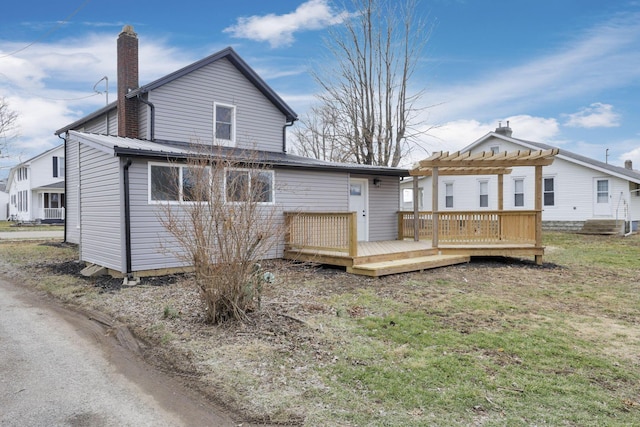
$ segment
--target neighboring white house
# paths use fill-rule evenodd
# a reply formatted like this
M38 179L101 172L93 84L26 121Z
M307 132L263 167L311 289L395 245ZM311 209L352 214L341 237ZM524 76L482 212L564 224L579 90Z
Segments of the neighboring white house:
M7 190L9 194L9 218L18 221L40 221L46 223L63 222L65 210L65 170L64 145L60 145L17 165L10 170L7 185Z
M0 182L0 221L3 221L7 219L9 214L9 195L6 191L6 186L7 182L6 179L1 179Z
M561 149L553 164L543 168L543 227L556 229L577 230L588 220L600 219L625 220L632 229L636 230L640 219L640 171L633 170L631 162L627 160L624 169ZM463 211L484 209L497 210L497 176L448 176L441 178L439 186L441 210ZM505 128L501 126L472 143L461 151L475 153L486 151L499 152L521 150L544 150L556 147L541 143L514 138L508 124ZM534 168L515 167L511 174L504 176L504 209L533 209L532 198L527 196L534 191ZM431 177L419 179L419 210L431 211ZM400 210L413 210L413 181L405 178L401 183Z

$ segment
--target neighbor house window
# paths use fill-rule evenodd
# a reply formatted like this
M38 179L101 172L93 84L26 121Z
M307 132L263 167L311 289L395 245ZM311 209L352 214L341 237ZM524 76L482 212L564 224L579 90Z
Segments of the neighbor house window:
M488 185L488 181L480 181L479 184L479 207L483 208L487 208L489 205Z
M52 161L53 177L64 177L65 169L64 170L65 161L64 157L53 156Z
M197 170L193 167L155 164L149 164L149 202L185 202L202 201L206 200L206 194L208 186L198 185L197 179L204 179L202 171ZM206 174L206 179L210 180L210 175Z
M517 207L523 207L524 205L524 179L514 179L514 206Z
M605 204L609 202L609 181L607 180L597 180L597 203L605 203Z
M215 132L215 138L218 143L223 144L229 144L235 142L235 107L216 103L214 106Z
M494 146L490 147L490 150L493 155L494 153L494 155L499 153L500 151L500 147L498 146Z
M252 201L260 203L273 203L274 197L274 175L273 171L257 171L242 169L228 169L225 175L225 187L226 201L231 202L243 202Z
M544 178L543 183L543 202L544 206L555 206L555 182L554 178Z
M445 207L448 208L453 208L454 204L453 187L453 183L445 183Z

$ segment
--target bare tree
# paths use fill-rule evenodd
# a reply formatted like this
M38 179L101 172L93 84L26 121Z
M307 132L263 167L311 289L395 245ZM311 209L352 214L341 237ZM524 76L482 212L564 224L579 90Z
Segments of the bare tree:
M220 323L233 319L244 320L248 311L259 308L264 275L257 262L268 255L278 243L283 234L283 226L281 216L273 204L273 172L253 159L221 152L219 148L213 147L210 152L197 155L184 164L172 163L166 172L167 176L163 179L160 171L152 181L152 192L157 191L163 198L174 202L161 205L160 220L178 244L179 250L172 251L187 263L193 266L195 283L205 304L207 322Z
M410 85L415 70L430 35L430 30L417 13L416 0L407 0L403 3L381 0L351 0L356 12L342 27L333 27L327 45L332 61L325 61L331 68L321 68L313 73L322 90L318 97L321 104L319 111L332 111L332 118L329 128L324 127L327 123L322 120L303 122L300 126L308 128L299 133L303 135L330 135L331 148L325 148L317 143L325 142L326 138L317 137L313 140L318 151L325 149L331 152L336 149L352 161L362 164L396 166L408 152L420 133L416 122L420 109L417 104L424 90L412 91Z
M11 141L18 136L18 124L17 126L18 114L13 110L11 110L8 103L3 96L0 100L0 158L6 157Z
M312 107L311 111L300 119L301 124L293 128L293 137L297 144L293 149L300 155L327 161L344 162L353 162L354 160L349 146L344 145L345 137L345 132L344 125L336 111L329 108L325 105L321 105Z

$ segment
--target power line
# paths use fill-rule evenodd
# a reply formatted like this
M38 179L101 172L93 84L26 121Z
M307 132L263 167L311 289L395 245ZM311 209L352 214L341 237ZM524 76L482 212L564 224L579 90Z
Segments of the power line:
M63 20L59 21L58 25L54 27L37 39L23 47L7 54L0 56L0 60L1 59L14 55L27 49L42 40L46 38L50 35L56 31L70 20L74 16L88 4L92 0L85 0L80 6Z

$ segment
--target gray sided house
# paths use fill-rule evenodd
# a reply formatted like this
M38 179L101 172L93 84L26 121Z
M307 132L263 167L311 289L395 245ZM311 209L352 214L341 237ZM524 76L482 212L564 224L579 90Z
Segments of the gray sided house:
M400 176L408 176L408 170L332 163L287 154L286 129L297 120L297 115L230 47L146 85L139 86L137 73L138 39L131 27L125 26L118 39L118 101L55 132L65 138L67 205L65 241L79 244L81 261L108 268L113 275L140 276L185 266L184 262L164 249L171 239L158 218L163 204L152 193L152 187L163 167L173 166L193 156L195 146L220 147L221 153L245 153L248 157L257 158L269 168L272 192L265 203L282 212L299 212L358 212L358 241L392 240L398 236L397 215ZM283 256L283 241L270 256L275 258Z

